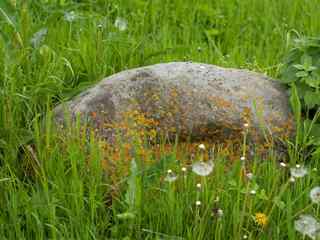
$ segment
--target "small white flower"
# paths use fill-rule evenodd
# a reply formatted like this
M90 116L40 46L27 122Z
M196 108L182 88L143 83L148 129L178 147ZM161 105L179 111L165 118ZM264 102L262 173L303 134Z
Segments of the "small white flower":
M187 170L187 168L186 167L182 167L181 170L182 172L186 172Z
M288 165L284 162L280 162L280 166L282 167L286 167Z
M197 147L201 150L205 150L206 148L204 144L201 144Z
M250 194L255 195L256 193L256 191L255 190L251 190L250 193Z
M116 28L118 28L119 31L125 31L127 28L127 21L123 18L117 17L114 24Z
M296 168L290 168L290 172L292 177L297 178L301 178L305 176L306 174L307 176L308 171L307 169L299 165L297 165Z
M199 190L201 188L201 184L199 183L198 182L196 186Z
M248 239L248 236L247 235L243 235L243 239Z
M299 219L294 222L294 226L296 231L300 232L302 235L310 237L312 239L318 239L320 236L320 223L313 217L309 215L301 215Z
M200 201L196 201L196 206L200 206L201 204L201 202Z
M300 168L302 166L300 164L296 164L296 168Z
M295 178L294 177L290 177L289 181L292 183L296 182L295 181Z
M198 175L202 176L206 176L210 174L213 170L214 165L212 161L208 162L198 161L192 165L192 171Z
M310 192L310 197L312 202L317 204L320 203L320 187L318 186L316 187L314 187Z
M164 180L170 183L176 181L178 177L177 176L177 175L173 173L171 169L170 168L167 172L167 174Z
M239 159L242 161L245 161L246 158L243 156Z
M249 126L248 122L247 124L246 122L244 125L245 128L248 128Z

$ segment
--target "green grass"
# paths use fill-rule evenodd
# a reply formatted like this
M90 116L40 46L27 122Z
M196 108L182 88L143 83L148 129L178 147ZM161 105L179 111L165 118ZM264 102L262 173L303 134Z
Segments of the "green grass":
M217 153L214 160L215 166L213 173L204 179L192 173L189 165L186 179L180 170L188 160L188 155L178 160L175 150L162 152L160 159L148 152L149 164L144 164L138 153L135 157L137 167L131 167L131 175L117 179L117 186L108 174L102 169L101 162L106 157L100 142L91 137L89 142L79 128L68 129L69 133L63 136L54 130L50 117L50 110L61 101L68 99L104 77L125 69L162 62L187 60L215 64L228 67L246 68L277 77L282 61L290 46L290 40L296 33L309 36L319 36L320 23L319 18L320 6L318 0L216 0L212 1L196 0L166 0L62 1L15 1L0 1L0 215L0 239L241 239L245 234L251 239L302 239L301 235L294 230L294 220L302 213L308 213L319 218L320 214L319 206L310 204L309 191L314 186L319 185L319 173L310 169L320 168L318 159L309 159L306 164L310 174L294 183L288 183L290 174L287 169L279 167L279 156L272 154L263 159L257 154L248 166L255 176L250 182L241 180L241 165L239 160L230 165L229 155ZM256 212L263 212L270 218L266 228L259 227L252 218ZM123 17L128 23L127 31L119 31L114 25L116 17ZM291 166L305 158L293 146L290 156ZM124 155L114 163L119 171L128 167L131 161ZM169 168L179 175L178 181L170 183L163 181ZM220 218L211 215L214 208L223 208L224 214ZM64 16L72 11L76 14L73 22L67 22ZM35 33L42 29L48 29L42 38L37 39ZM203 183L200 191L195 187L198 182ZM201 201L201 207L194 205L197 200ZM256 188L256 195L247 193ZM220 200L215 202L217 196Z

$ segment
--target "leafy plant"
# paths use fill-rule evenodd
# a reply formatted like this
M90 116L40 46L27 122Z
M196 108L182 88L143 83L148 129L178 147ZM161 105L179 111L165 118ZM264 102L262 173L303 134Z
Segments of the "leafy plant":
M314 109L320 106L320 38L308 38L304 37L295 40L292 48L287 56L285 60L284 67L281 74L281 81L289 85L290 86L294 83L297 87L299 97L302 102L302 109L306 111Z
M313 146L319 146L320 140L320 123L319 118L320 96L320 38L315 38L299 37L293 41L293 47L289 52L286 58L281 74L281 81L290 87L291 103L297 124L297 134L296 143L303 149L308 149ZM296 146L296 151L298 146Z

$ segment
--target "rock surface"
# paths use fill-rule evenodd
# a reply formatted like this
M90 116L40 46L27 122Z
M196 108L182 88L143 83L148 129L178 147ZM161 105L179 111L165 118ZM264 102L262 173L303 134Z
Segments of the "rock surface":
M104 79L96 85L69 101L56 107L54 114L55 120L60 123L65 122L65 113L70 112L73 117L79 112L82 121L97 129L100 136L109 139L114 137L116 127L128 120L127 116L141 114L140 120L155 124L157 132L165 132L171 135L177 133L181 136L190 136L198 139L209 138L216 139L217 141L238 136L243 129L243 125L248 122L251 129L255 129L259 138L263 136L261 126L270 135L275 136L291 133L292 120L286 90L277 82L263 75L245 70L229 69L207 64L184 62L172 62L137 68L121 72Z

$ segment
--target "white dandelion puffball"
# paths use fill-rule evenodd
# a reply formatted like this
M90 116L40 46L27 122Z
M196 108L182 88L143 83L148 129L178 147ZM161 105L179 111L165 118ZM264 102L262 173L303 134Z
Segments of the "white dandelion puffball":
M284 162L280 162L280 166L282 167L286 167L288 165Z
M251 174L250 172L246 174L246 177L250 180L252 180L254 176L252 172Z
M250 193L250 194L255 195L256 193L256 191L255 190L251 190Z
M71 12L65 12L64 17L65 21L72 22L76 20L77 16L74 11L69 11Z
M311 201L314 203L318 203L316 204L320 203L320 187L318 186L316 187L315 187L310 191L310 195Z
M246 158L243 156L239 159L242 161L245 161Z
M289 181L292 183L296 182L295 181L295 178L294 177L290 177Z
M222 209L218 209L217 212L218 217L222 217L224 214L223 210Z
M301 215L299 219L294 222L294 226L296 231L300 232L302 235L310 237L312 239L318 239L320 236L320 223L313 217L309 215Z
M126 20L123 18L117 17L115 21L114 26L120 31L125 31L127 29L127 25L128 25Z
M212 161L208 162L198 161L199 162L195 162L192 166L192 171L198 175L202 176L206 176L210 174L213 170L214 165Z
M196 206L200 206L201 204L201 202L200 201L196 201Z
M308 170L306 168L299 166L300 167L290 168L290 173L292 177L297 178L301 178L308 174Z
M187 168L186 167L182 167L181 170L182 172L186 172L187 170Z
M206 148L204 144L201 144L197 147L201 150L205 150Z
M176 181L178 177L177 176L177 175L172 172L173 171L169 169L167 172L167 174L164 180L170 183Z
M48 32L48 29L46 28L41 28L40 30L33 34L32 38L31 38L30 42L35 48L39 47L45 38Z

